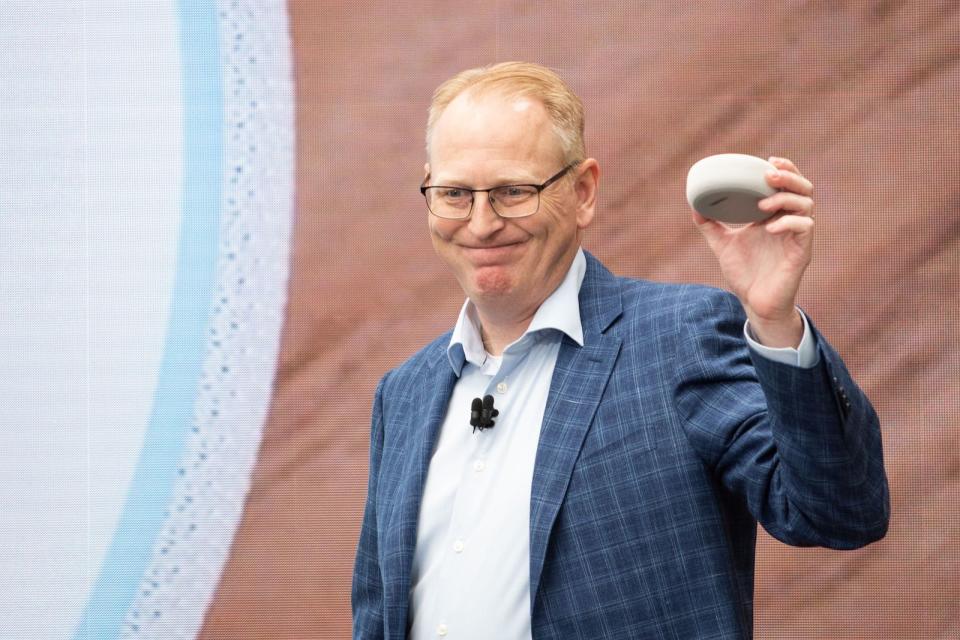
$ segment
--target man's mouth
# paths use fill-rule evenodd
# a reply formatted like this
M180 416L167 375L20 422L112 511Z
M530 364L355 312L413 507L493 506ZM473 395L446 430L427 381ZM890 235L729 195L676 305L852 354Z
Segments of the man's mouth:
M462 245L462 248L473 262L482 264L485 263L495 263L504 259L524 244L523 242L513 242L509 243L500 243L492 245Z

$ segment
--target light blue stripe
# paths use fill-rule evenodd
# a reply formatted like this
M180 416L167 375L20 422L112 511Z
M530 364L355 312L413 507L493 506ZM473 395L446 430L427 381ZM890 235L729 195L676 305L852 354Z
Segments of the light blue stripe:
M165 518L193 415L194 405L202 368L218 252L223 153L223 103L219 48L218 16L214 0L178 0L182 77L184 144L184 175L182 213L176 272L165 345L149 424L119 523L75 635L75 640L118 638L122 624L143 577Z

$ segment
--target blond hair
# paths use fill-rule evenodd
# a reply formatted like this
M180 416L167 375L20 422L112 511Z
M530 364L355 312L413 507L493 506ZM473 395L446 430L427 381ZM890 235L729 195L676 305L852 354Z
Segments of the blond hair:
M449 104L458 96L468 91L478 94L497 92L509 99L525 97L538 100L546 109L562 149L564 163L568 164L585 158L584 131L584 111L581 99L551 70L538 64L522 62L505 62L497 64L465 70L445 81L435 91L430 105L426 131L426 147L429 156L432 133L435 125Z

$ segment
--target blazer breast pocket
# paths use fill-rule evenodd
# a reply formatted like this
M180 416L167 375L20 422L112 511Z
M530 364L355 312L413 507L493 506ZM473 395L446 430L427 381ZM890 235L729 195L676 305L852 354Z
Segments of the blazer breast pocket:
M657 447L656 441L646 430L650 428L643 423L633 425L633 429L612 431L601 435L591 430L586 438L579 457L578 464L587 464L609 458L616 458L626 460L632 456L653 450Z

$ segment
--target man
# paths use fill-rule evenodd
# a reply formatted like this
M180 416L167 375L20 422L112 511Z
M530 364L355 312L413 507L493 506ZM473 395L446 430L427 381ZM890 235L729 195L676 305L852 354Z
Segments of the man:
M809 261L814 224L812 186L789 160L776 158L767 183L780 191L759 204L774 216L765 222L734 229L693 214L735 296L701 286L660 284L616 278L579 246L596 210L599 164L584 153L582 104L554 73L535 64L508 63L461 73L437 88L428 120L424 192L434 248L451 269L468 298L454 328L382 378L373 406L369 487L352 588L356 638L750 638L756 523L787 544L851 549L881 538L887 529L889 503L877 417L831 347L794 305L801 277ZM492 395L499 416L476 406L474 399Z

